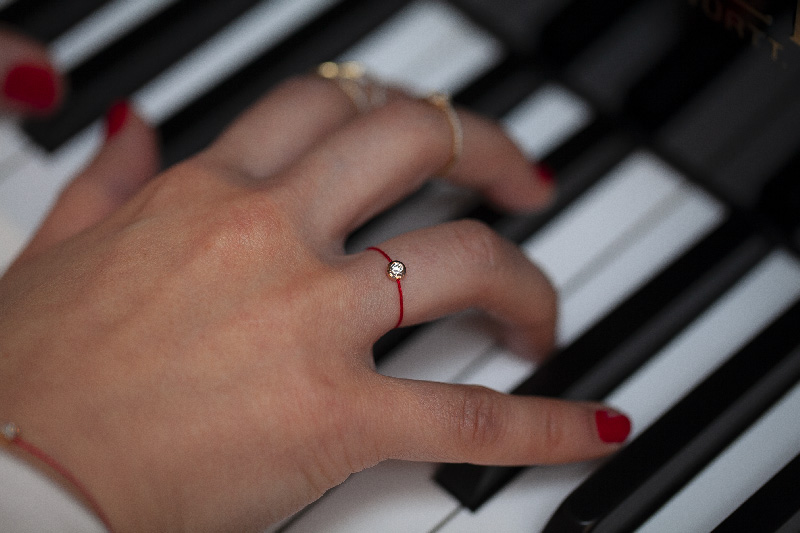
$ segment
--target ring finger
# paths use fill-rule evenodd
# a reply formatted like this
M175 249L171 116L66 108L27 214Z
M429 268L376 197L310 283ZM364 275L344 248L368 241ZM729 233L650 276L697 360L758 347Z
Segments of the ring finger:
M386 277L387 258L371 249L353 256L351 277L360 293L364 314L360 322L369 326L370 342L397 324L402 300L403 309L402 326L426 321L468 308L479 308L485 311L503 327L502 332L514 334L514 348L530 355L545 355L553 348L557 304L555 292L545 275L523 255L520 249L480 222L463 220L408 233L387 241L377 248L394 260L402 261L408 269L399 285Z

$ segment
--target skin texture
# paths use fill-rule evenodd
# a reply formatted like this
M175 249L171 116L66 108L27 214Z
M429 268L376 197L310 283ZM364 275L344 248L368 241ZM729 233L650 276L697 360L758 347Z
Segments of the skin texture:
M313 76L290 79L243 114L207 151L158 175L157 143L152 132L133 112L82 174L66 189L28 248L0 281L0 417L17 422L27 439L54 456L90 489L118 531L254 531L296 511L351 474L387 458L503 464L529 464L580 460L605 455L619 447L600 440L594 416L600 405L506 396L483 388L389 378L375 373L370 346L397 322L397 286L385 277L386 259L371 250L345 256L342 242L355 227L416 189L451 158L451 129L442 111L394 90L385 106L360 115L336 84ZM555 293L543 274L514 246L477 221L458 221L401 235L378 245L410 268L403 282L406 326L472 307L483 309L524 355L544 355L552 348L557 311ZM529 210L545 205L553 193L497 125L459 109L464 129L464 154L447 179L480 191L504 209Z

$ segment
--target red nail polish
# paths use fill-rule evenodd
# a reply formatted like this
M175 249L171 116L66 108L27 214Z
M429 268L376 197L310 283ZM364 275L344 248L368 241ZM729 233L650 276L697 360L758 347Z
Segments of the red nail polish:
M595 415L597 430L600 438L603 442L610 443L623 443L628 437L631 430L631 421L627 416L614 412L606 410L598 410Z
M537 177L543 184L547 185L551 185L555 182L554 173L550 167L544 164L539 164L534 167L534 172Z
M35 110L42 111L50 109L55 103L58 95L55 71L46 66L31 64L18 64L9 70L3 82L2 90L3 94L7 99L15 101Z
M123 127L130 112L130 107L127 101L122 100L115 103L108 109L105 119L106 129L106 140L110 139L118 133Z

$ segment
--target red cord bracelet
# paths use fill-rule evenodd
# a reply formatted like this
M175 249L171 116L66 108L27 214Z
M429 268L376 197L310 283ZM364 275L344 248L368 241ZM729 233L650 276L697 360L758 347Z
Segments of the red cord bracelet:
M74 475L51 456L36 446L21 437L19 427L11 421L3 425L0 429L0 433L9 443L13 444L44 463L54 470L73 486L82 496L89 505L93 511L110 533L114 531L107 517L89 491Z
M399 317L394 329L400 327L404 316L404 305L401 281L406 272L406 267L402 262L393 260L389 255L379 248L373 246L366 249L376 251L382 255L389 263L387 270L387 276L391 279L395 280L397 284L399 296Z

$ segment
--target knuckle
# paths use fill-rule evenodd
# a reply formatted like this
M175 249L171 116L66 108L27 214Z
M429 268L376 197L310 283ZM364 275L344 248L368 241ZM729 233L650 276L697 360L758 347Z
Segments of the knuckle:
M543 417L541 432L542 437L541 444L543 451L553 451L561 449L565 442L565 435L564 426L562 422L562 418L559 414L556 409L546 408Z
M281 207L263 197L257 200L253 199L244 200L240 198L233 198L223 203L209 218L209 227L204 238L210 249L227 251L233 248L240 254L250 249L259 255L269 243L269 235L288 234L288 220Z
M466 453L473 452L477 449L490 449L502 438L505 428L501 408L495 392L483 387L471 386L464 388L454 412L455 422L458 438Z

